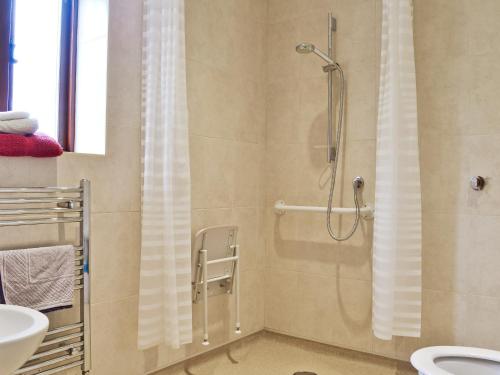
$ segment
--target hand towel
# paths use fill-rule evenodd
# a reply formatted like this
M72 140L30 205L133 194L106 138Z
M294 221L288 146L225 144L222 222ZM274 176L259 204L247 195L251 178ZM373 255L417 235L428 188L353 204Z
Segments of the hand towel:
M42 157L53 157L60 156L63 152L62 147L55 140L48 136L41 133L37 133L28 136L12 134L0 134L0 156L23 157L21 156Z
M74 289L75 255L75 249L71 244L59 246L0 251L0 271L4 303L27 307L37 310L45 310L63 307L67 307L72 305Z
M22 135L35 133L38 129L38 121L35 119L26 118L24 119L4 120L0 120L0 133L18 134L22 134Z
M14 111L7 111L3 112L0 112L0 121L14 120L19 119L25 119L29 118L29 114L28 112Z

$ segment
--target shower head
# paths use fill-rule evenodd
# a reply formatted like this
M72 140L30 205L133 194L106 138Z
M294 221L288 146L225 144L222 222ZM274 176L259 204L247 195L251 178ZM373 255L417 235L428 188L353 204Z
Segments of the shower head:
M299 53L304 54L313 52L314 53L325 61L330 65L334 65L335 64L333 60L326 54L316 47L311 43L304 42L299 44L296 47L296 51Z
M304 54L313 52L315 50L315 46L313 44L304 42L299 44L296 47L296 51L301 54Z

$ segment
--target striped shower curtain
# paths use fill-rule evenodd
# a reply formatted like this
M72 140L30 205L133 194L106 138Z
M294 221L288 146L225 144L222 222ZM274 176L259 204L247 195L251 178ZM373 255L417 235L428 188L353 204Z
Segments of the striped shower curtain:
M383 17L377 141L375 212L373 256L373 306L372 323L375 336L381 339L390 340L394 335L401 336L419 337L421 326L421 203L416 94L415 62L414 58L412 6L411 0L383 0Z
M138 338L138 347L144 349L162 344L176 347L192 341L191 282L191 254L190 181L187 115L184 25L184 0L144 0L143 73L143 152L141 250Z

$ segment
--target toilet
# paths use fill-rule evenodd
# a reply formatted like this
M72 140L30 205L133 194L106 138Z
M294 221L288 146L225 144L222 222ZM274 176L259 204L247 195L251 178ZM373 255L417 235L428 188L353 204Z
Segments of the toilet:
M492 350L471 347L449 346L435 346L420 349L414 352L411 357L412 366L419 371L419 375L500 375L500 352Z

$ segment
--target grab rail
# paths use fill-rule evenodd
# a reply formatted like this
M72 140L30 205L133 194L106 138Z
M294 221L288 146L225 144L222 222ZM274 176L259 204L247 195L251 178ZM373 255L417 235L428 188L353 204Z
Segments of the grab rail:
M281 215L285 214L288 211L304 212L325 213L327 212L327 207L309 206L287 205L283 200L279 200L275 202L274 208L276 214ZM373 207L369 204L366 205L360 208L360 213L364 219L372 219L374 216L374 211ZM332 213L341 215L344 214L356 214L356 208L334 207L331 211Z

